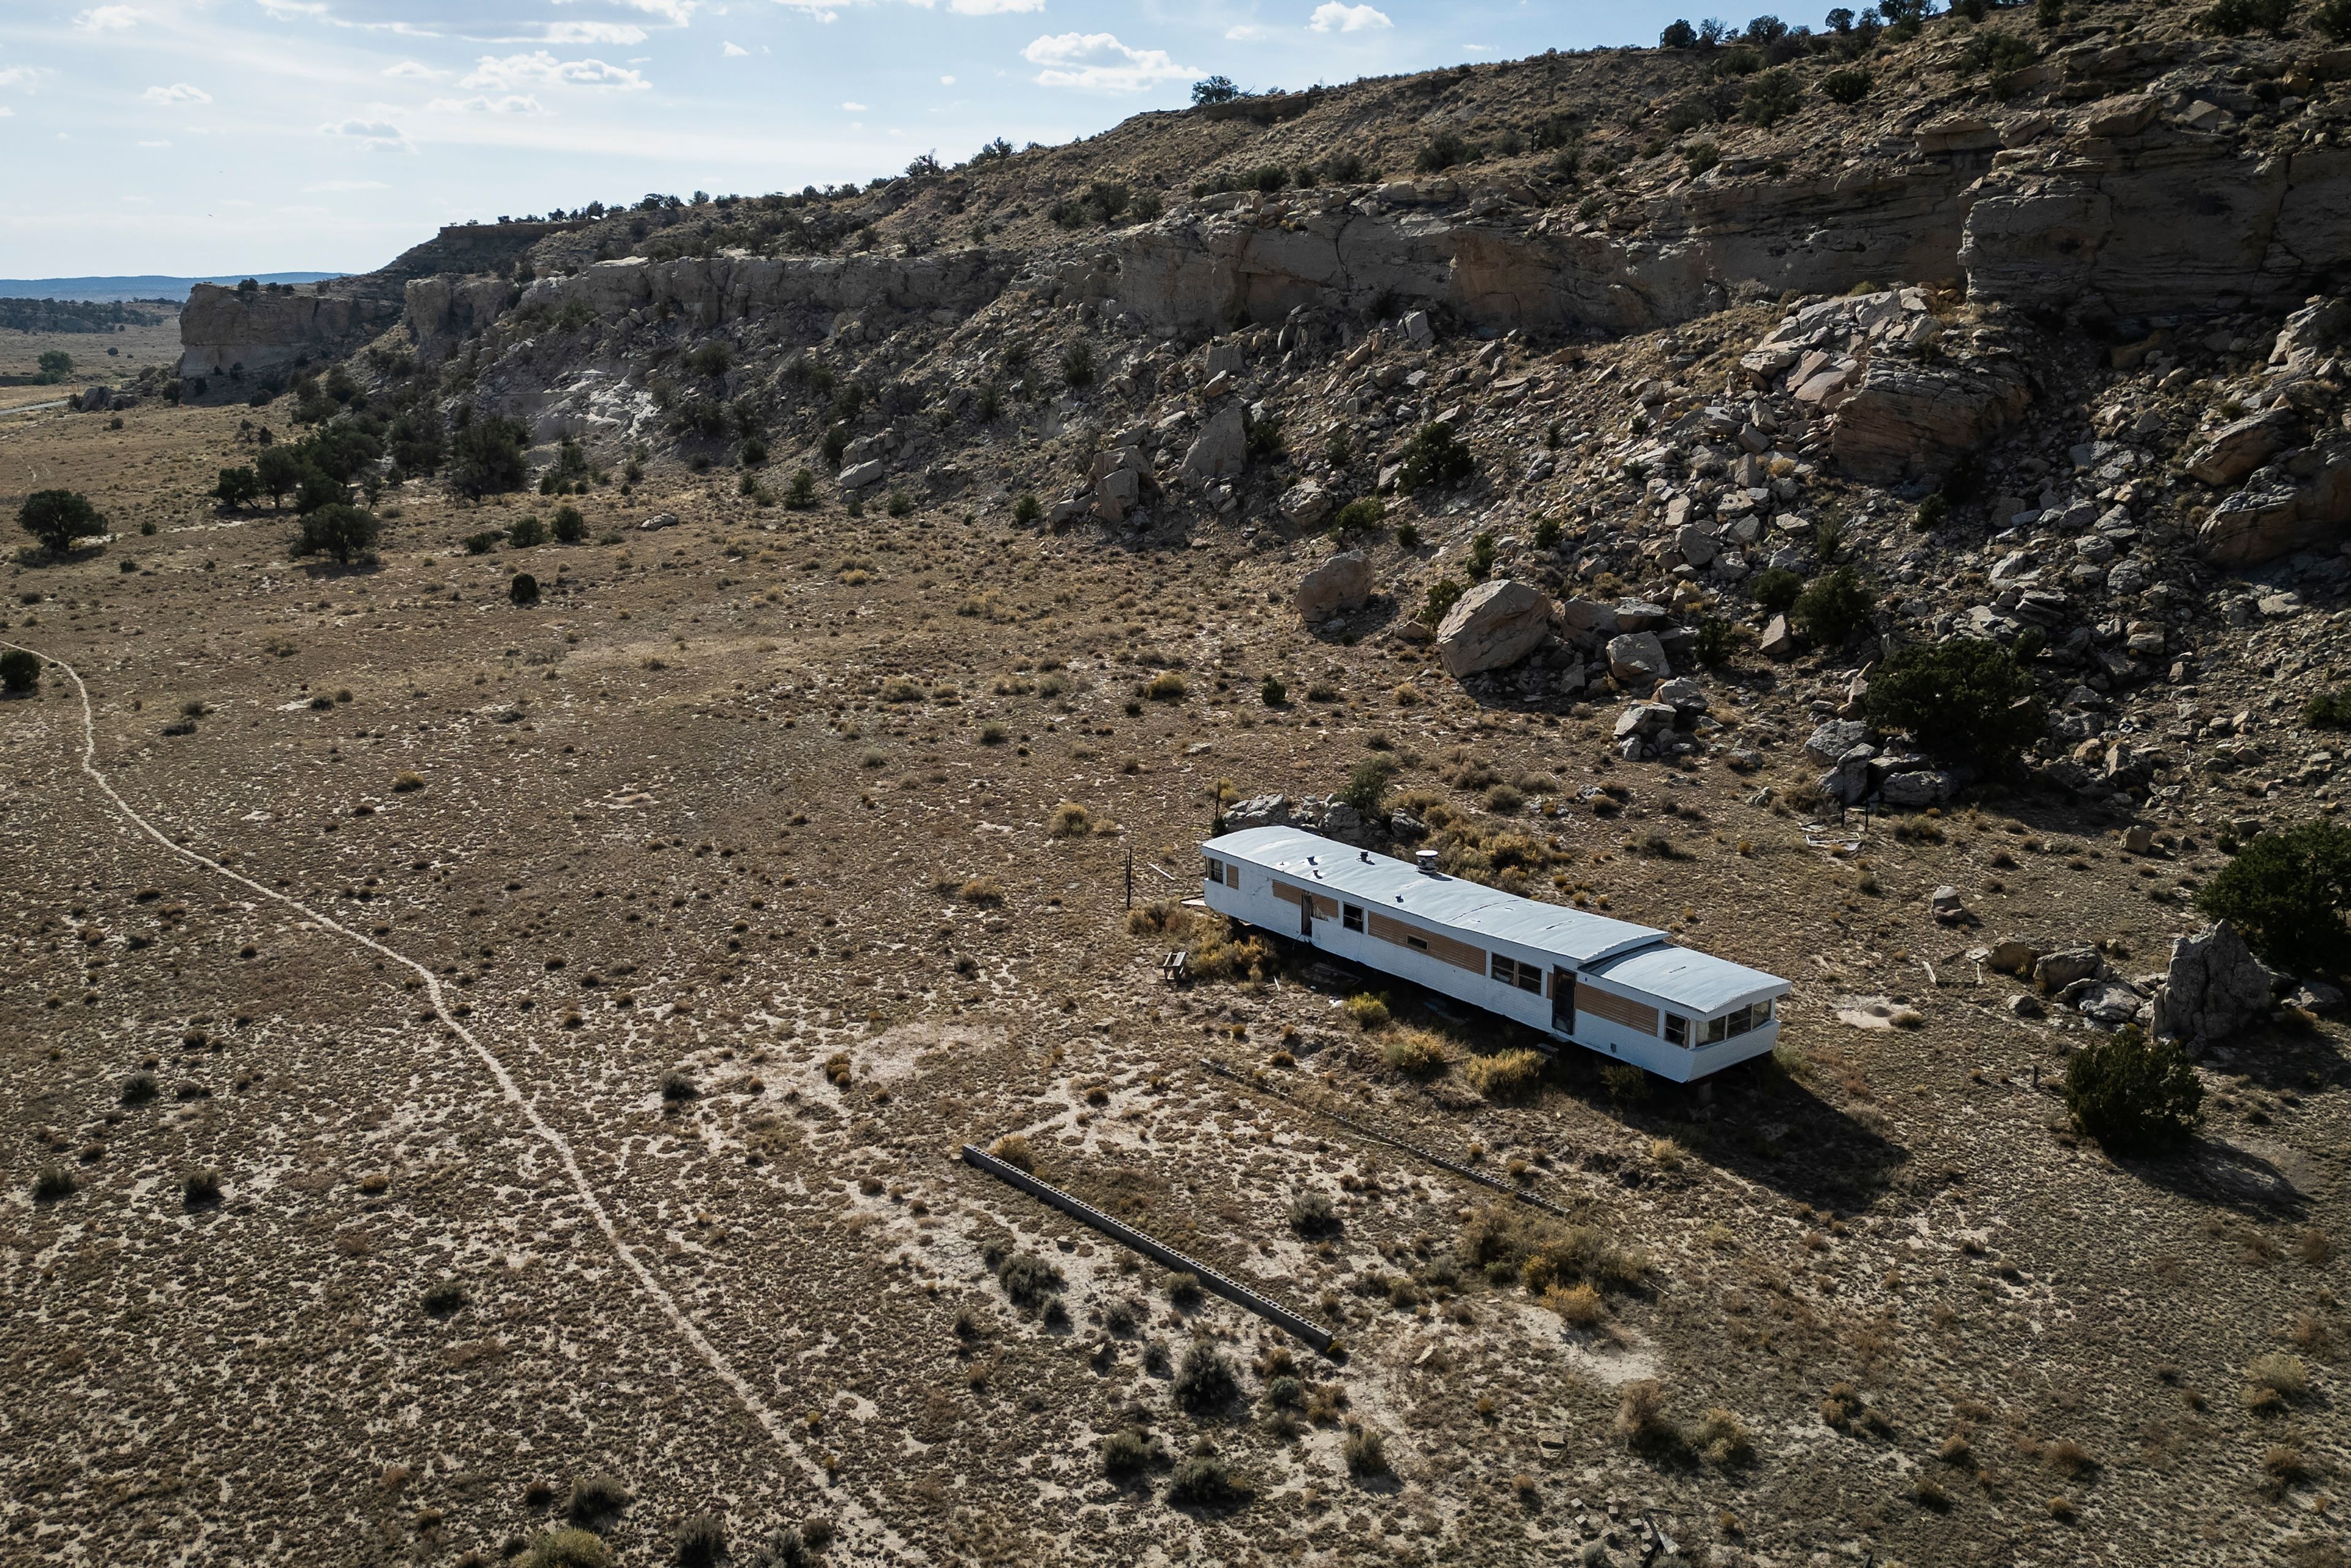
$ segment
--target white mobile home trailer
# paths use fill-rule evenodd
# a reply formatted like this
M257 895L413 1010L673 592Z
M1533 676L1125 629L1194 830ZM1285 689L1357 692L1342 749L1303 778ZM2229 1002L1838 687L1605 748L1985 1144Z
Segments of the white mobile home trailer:
M1217 913L1403 978L1677 1082L1689 1082L1771 1051L1777 1037L1776 1001L1791 988L1784 979L1674 944L1664 932L1569 907L1526 899L1292 828L1266 826L1204 841L1204 901Z

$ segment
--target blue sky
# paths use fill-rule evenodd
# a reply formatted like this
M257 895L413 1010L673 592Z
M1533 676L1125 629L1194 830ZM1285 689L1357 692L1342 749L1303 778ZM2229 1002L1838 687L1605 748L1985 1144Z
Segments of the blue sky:
M754 193L894 172L925 150L956 162L994 136L1052 143L1095 132L1138 110L1182 106L1198 77L1220 72L1249 87L1291 86L1592 45L1654 41L1671 5L1531 5L1505 0L1202 0L1191 5L1110 5L1083 0L104 0L0 2L0 154L10 172L0 276L371 269L445 222L632 199L648 191Z

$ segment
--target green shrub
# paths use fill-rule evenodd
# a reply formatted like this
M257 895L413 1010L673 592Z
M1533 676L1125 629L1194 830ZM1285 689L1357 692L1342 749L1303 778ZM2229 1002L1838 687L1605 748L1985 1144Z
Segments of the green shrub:
M2317 695L2309 699L2303 709L2303 718L2305 725L2315 728L2351 729L2351 689L2339 689L2334 692Z
M1448 577L1441 579L1427 589L1426 601L1417 618L1432 627L1439 624L1466 591L1465 586Z
M2351 830L2331 822L2311 821L2285 832L2259 834L2196 894L2197 908L2215 919L2228 919L2263 962L2295 975L2342 974L2351 969L2351 928L2346 928L2343 912L2351 905Z
M723 1524L716 1515L706 1511L692 1515L679 1526L676 1538L676 1553L681 1568L709 1568L726 1555L726 1544Z
M2084 1132L2116 1152L2146 1151L2175 1143L2188 1136L2200 1115L2203 1089L2183 1051L2175 1040L2150 1040L2135 1024L2079 1050L2068 1062L2063 1091L2068 1109Z
M1372 757L1362 759L1353 768L1347 785L1337 794L1337 799L1368 816L1380 813L1395 765L1384 758Z
M37 686L40 671L40 660L37 655L20 649L11 649L0 653L0 689L11 694L22 694L33 691Z
M448 1317L465 1305L467 1298L463 1286L455 1280L444 1280L428 1288L422 1296L421 1304L426 1314L437 1317Z
M1259 696L1263 705L1271 707L1278 707L1285 702L1287 696L1285 685L1277 677L1269 674L1262 678L1259 687Z
M301 517L298 537L288 552L296 557L326 553L346 565L371 551L380 536L380 524L375 515L350 503L336 502L305 513Z
M1061 369L1065 382L1073 388L1091 385L1096 375L1095 355L1090 345L1081 340L1069 344L1061 356Z
M1754 76L1740 100L1739 114L1742 121L1767 129L1793 114L1802 103L1802 89L1796 78L1785 69L1771 69Z
M469 555L480 555L491 553L507 537L503 532L496 530L484 530L468 536L463 540L464 547Z
M584 515L575 507L567 505L559 508L554 515L552 530L554 538L560 543L576 544L585 539L586 530Z
M1713 142L1700 141L1685 145L1681 153L1687 172L1692 176L1701 175L1719 165L1721 156L1719 147Z
M1755 577L1750 586L1750 593L1758 606L1770 613L1783 614L1789 612L1804 590L1803 580L1796 573L1784 568L1769 568Z
M1186 1348L1177 1366L1172 1386L1173 1395L1186 1408L1196 1412L1218 1408L1230 1402L1239 1392L1239 1381L1234 1364L1222 1349L1207 1342L1196 1341Z
M1856 65L1832 71L1822 78L1821 87L1823 93L1833 100L1842 105L1850 106L1860 102L1869 95L1875 85L1873 74L1865 67Z
M815 475L809 467L801 466L796 470L787 487L783 499L786 507L795 510L804 510L812 507L816 502Z
M1474 150L1457 133L1446 131L1436 135L1416 151L1414 162L1415 172L1420 173L1438 172L1468 161L1474 154Z
M1458 439L1449 423L1431 423L1421 427L1407 444L1396 479L1396 488L1409 496L1429 486L1458 482L1471 473L1475 465L1474 454Z
M609 1568L612 1559L603 1542L590 1530L567 1528L540 1533L532 1542L520 1560L523 1568Z
M211 1207L220 1202L223 1189L222 1177L217 1171L206 1169L191 1173L184 1177L183 1183L183 1198L185 1208L195 1209Z
M2291 19L2294 0L2219 0L2195 19L2199 29L2223 36L2239 37L2257 28L2273 33L2283 32Z
M1729 622L1719 617L1707 617L1699 623L1694 641L1695 651L1701 664L1709 668L1717 668L1728 662L1732 651L1732 638Z
M1280 416L1270 412L1261 417L1244 413L1244 443L1246 455L1250 461L1269 464L1280 461L1286 454L1286 439Z
M1547 553L1558 548L1562 533L1562 527L1556 519L1547 517L1537 518L1532 532L1532 541L1535 549Z
M1026 1311L1037 1310L1065 1287L1061 1271L1040 1256L1023 1252L1007 1258L998 1271L998 1281L1015 1307Z
M1342 535L1350 531L1376 529L1382 526L1385 511L1384 503L1375 497L1365 496L1352 499L1339 508L1332 520L1333 530Z
M544 543L548 537L546 528L535 514L528 514L508 528L507 543L514 548L533 548Z
M1343 1457L1350 1474L1361 1477L1377 1477L1390 1474L1391 1467L1384 1451L1384 1437L1370 1427L1357 1427L1348 1433L1343 1443Z
M910 515L914 509L914 502L909 492L902 488L893 488L889 494L886 506L887 515L893 517L903 517Z
M1955 638L1939 643L1902 648L1871 679L1867 701L1870 720L1883 729L1907 731L1922 749L1946 759L1993 768L2011 761L2046 731L2046 716L2035 696L2032 679L2010 653L1990 641Z
M498 416L475 418L455 433L450 443L451 459L449 479L453 487L467 495L478 496L520 489L526 481L525 447L528 432L518 420Z
M518 607L538 603L540 596L540 587L534 575L527 572L515 574L510 583L509 593L511 601Z
M2316 30L2332 42L2338 44L2351 43L2351 0L2324 0L2312 14L2312 22Z
M1132 1477L1148 1468L1158 1456L1155 1445L1144 1432L1131 1427L1112 1432L1102 1442L1102 1468L1105 1475L1114 1478Z
M63 554L77 538L101 531L105 525L103 517L80 493L60 488L33 491L20 506L18 519L21 527L52 554Z
M32 1186L32 1197L36 1203L54 1203L72 1195L76 1189L76 1183L70 1171L61 1166L52 1166L42 1168L37 1175Z
M1331 1199L1322 1193L1306 1189L1294 1196L1289 1208L1289 1223L1293 1231L1302 1238L1313 1239L1336 1234L1342 1228L1342 1222Z
M1220 1507L1245 1501L1250 1494L1247 1487L1234 1479L1222 1460L1213 1456L1192 1455L1177 1465L1172 1474L1166 1498L1173 1504L1200 1507Z
M1870 601L1852 568L1842 568L1813 581L1798 597L1790 612L1792 622L1815 643L1826 647L1837 647L1867 624Z
M1408 521L1397 526L1395 532L1395 541L1401 548L1415 549L1420 544L1420 537L1416 525Z
M565 1514L574 1524L588 1525L611 1519L625 1510L633 1500L624 1484L618 1478L607 1473L597 1473L575 1479L566 1502Z

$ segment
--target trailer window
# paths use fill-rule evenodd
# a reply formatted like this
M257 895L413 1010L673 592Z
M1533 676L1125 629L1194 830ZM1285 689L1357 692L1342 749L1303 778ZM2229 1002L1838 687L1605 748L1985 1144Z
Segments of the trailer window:
M1224 881L1227 886L1238 889L1239 868L1238 862L1227 862L1224 869Z
M1542 991L1542 975L1540 966L1517 962L1503 955L1498 953L1491 956L1491 977L1502 984L1514 986L1520 989L1538 994Z
M1215 857L1206 857L1206 881L1212 883L1224 882L1224 868L1222 862Z
M1687 1047L1689 1043L1689 1020L1684 1017L1668 1013L1664 1019L1664 1038L1668 1044L1677 1047Z
M1427 952L1429 948L1427 941L1421 936L1408 935L1405 938L1406 945L1415 949L1423 952Z
M1343 907L1343 925L1345 929L1362 933L1365 927L1364 912L1362 907L1346 903Z

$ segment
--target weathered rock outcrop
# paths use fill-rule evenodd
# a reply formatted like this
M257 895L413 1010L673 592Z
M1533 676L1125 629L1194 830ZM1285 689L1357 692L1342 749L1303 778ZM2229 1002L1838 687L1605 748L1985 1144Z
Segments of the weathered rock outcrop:
M2220 566L2252 566L2302 549L2335 547L2351 529L2351 449L2330 452L2306 451L2294 468L2260 468L2247 486L2219 502L2198 529L2197 549L2205 559Z
M180 372L183 378L264 379L302 363L350 350L395 323L401 314L396 297L351 286L351 280L337 280L316 288L289 292L246 291L199 282L180 314L183 345Z
M780 257L727 254L656 261L636 256L597 263L570 275L538 278L525 288L515 311L556 316L576 302L599 318L643 308L673 308L704 329L745 318L799 308L833 312L859 312L877 308L969 313L998 296L1012 279L1011 257L1000 252L970 249L914 257L872 256Z

